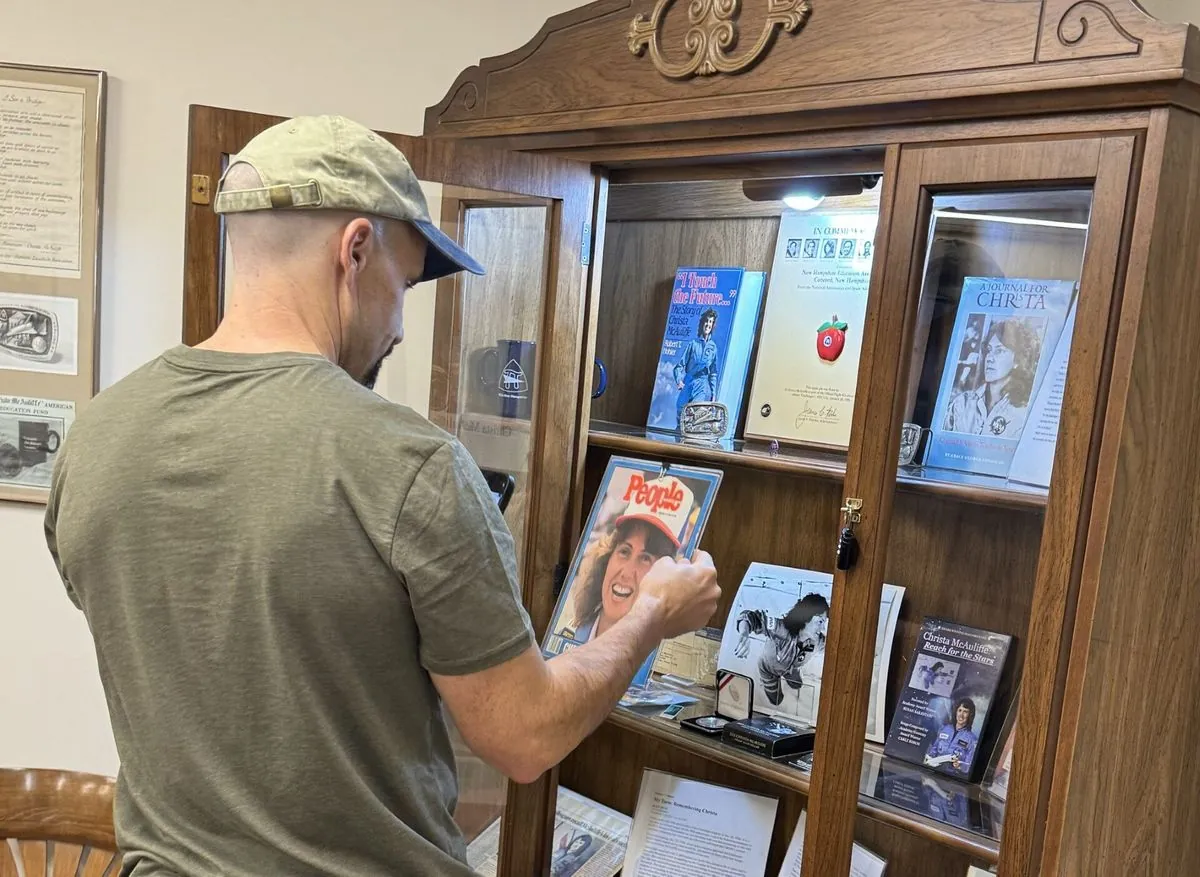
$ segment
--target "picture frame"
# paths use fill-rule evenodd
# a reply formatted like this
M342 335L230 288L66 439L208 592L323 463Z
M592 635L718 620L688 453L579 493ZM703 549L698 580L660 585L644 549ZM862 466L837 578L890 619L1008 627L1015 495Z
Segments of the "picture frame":
M0 500L46 504L55 460L75 418L98 391L102 209L107 76L105 71L0 63L0 146L8 160L0 170Z

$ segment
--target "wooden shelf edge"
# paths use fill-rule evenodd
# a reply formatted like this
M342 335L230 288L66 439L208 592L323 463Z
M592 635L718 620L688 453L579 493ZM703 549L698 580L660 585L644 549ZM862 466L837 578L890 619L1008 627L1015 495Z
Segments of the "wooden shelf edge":
M655 457L667 457L689 462L721 465L842 482L845 476L845 464L800 456L786 452L774 457L756 452L744 452L700 445L660 441L641 435L591 428L588 434L588 447ZM900 472L897 477L897 489L906 492L939 496L977 504L1043 511L1047 502L1047 494L928 479Z
M618 708L612 712L606 721L619 728L663 742L673 747L808 796L810 785L808 776L801 771L776 765L768 759L738 752L734 749L706 738L665 727ZM937 825L902 810L860 795L858 799L858 812L866 817L919 836L945 847L964 853L988 864L996 864L999 860L999 843L980 836Z

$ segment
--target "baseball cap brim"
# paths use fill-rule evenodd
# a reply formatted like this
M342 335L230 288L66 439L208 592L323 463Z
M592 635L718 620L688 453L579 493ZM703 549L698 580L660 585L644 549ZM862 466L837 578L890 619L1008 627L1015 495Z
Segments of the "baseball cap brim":
M614 522L613 526L616 527L625 522L633 520L642 522L655 528L670 540L677 550L681 547L680 542L676 535L672 533L660 519L651 515L635 514L619 516Z
M439 229L434 223L422 220L411 220L412 226L425 238L429 245L421 282L435 280L464 270L476 275L482 276L486 274L485 268L451 238Z

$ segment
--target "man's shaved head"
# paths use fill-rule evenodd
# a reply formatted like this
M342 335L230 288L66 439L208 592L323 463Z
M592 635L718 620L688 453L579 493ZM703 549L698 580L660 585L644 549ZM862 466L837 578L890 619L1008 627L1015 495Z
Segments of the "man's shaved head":
M316 340L318 347L360 383L373 386L383 360L403 337L402 309L405 292L421 277L425 262L426 240L408 223L336 210L291 209L238 212L226 216L231 276L226 319L253 321L256 335L270 335L275 322L282 336L299 330ZM235 164L226 174L222 191L257 189L263 185L258 173L247 164Z

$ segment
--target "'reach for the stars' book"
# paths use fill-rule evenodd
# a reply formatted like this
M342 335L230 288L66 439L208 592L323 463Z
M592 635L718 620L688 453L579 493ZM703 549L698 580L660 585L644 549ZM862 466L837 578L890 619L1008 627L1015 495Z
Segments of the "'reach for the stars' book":
M1012 639L1009 635L974 628L934 618L925 618L885 745L885 755L927 767L969 782L973 776L988 716L992 709Z

